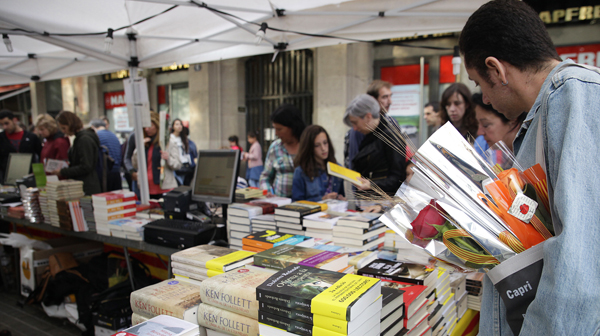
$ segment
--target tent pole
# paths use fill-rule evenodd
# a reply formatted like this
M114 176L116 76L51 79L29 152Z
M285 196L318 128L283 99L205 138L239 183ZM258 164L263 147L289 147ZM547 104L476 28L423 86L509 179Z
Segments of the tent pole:
M420 57L420 83L419 88L420 92L419 97L420 97L418 105L419 111L419 141L418 148L427 140L428 136L428 127L425 121L424 116L424 107L423 109L424 103L424 71L425 67L424 62L424 57Z
M147 168L145 153L145 151L142 118L141 114L140 93L137 85L133 85L134 127L134 134L136 143L138 167L137 173L138 177L137 182L140 192L141 204L148 205L149 203L149 192ZM139 80L138 76L137 45L135 33L128 33L129 41L129 46L131 58L129 65L129 73L130 77L134 83Z

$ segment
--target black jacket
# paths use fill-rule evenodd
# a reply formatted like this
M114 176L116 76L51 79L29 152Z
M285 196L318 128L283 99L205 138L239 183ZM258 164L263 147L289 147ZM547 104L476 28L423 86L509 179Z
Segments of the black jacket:
M69 161L69 167L61 169L60 175L67 178L83 181L83 188L86 195L101 193L101 187L96 168L98 160L98 152L100 144L99 139L94 130L88 128L77 132L75 139L68 153Z
M359 147L359 151L352 161L352 168L363 176L371 180L385 192L389 195L394 195L406 177L406 162L405 155L398 152L376 136L375 133L384 133L386 137L395 143L398 136L394 135L394 131L389 128L392 127L385 117L381 117L380 122L376 130L366 135ZM401 148L405 148L406 146L403 141L401 144L395 144Z
M24 133L18 149L18 150L12 145L5 132L0 132L0 181L4 183L4 175L6 171L9 155L11 153L33 153L32 163L38 163L42 147L40 139L34 134L23 129ZM29 172L24 172L24 176Z

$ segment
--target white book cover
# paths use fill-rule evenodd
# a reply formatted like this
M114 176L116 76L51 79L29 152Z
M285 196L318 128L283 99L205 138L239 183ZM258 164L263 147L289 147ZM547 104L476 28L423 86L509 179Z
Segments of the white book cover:
M263 214L263 208L259 206L251 205L244 203L233 203L228 206L227 212L228 216L236 216L250 218Z
M303 226L308 228L327 229L332 229L336 224L340 218L339 216L336 216L326 212L319 212L317 213L311 214L304 217L302 222Z

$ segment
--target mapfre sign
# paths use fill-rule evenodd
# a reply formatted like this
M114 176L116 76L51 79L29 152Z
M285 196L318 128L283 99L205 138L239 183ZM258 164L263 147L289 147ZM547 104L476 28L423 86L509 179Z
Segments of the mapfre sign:
M122 107L126 106L125 95L124 91L117 91L119 92L114 92L104 93L105 107L105 109L112 109L118 107Z
M563 59L569 58L577 63L600 67L600 44L591 44L589 45L574 46L562 47L557 47L556 49L559 55Z

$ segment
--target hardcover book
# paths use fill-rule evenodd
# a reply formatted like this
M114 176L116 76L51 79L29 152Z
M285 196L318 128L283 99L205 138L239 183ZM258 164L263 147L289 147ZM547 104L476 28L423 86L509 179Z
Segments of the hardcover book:
M212 245L200 245L177 252L171 255L171 260L181 263L223 272L240 267L253 261L253 252L245 251L238 251L228 248Z
M153 336L157 335L164 336L195 336L200 334L199 327L196 323L189 322L167 315L158 315L126 329L113 334L113 336Z
M349 321L353 320L381 295L380 280L349 274L345 274L299 265L292 265L274 274L262 284L257 287L256 294L259 301L279 306L310 312L316 314Z
M255 267L253 268L242 268L215 276L203 281L200 287L200 295L204 303L243 315L254 319L258 319L258 303L256 300L256 288L271 276L273 273L262 271Z
M202 302L198 307L197 311L198 313L197 323L202 326L211 329L224 332L230 335L239 336L257 336L259 332L257 320L252 318L225 310Z
M274 211L275 215L279 215L300 218L310 214L322 211L320 205L313 204L309 204L297 202L292 203L278 207Z
M254 264L260 266L276 269L283 269L291 265L296 264L334 271L340 270L348 265L348 256L340 253L305 247L294 245L288 245L284 244L258 253L254 255Z
M131 293L130 300L131 309L135 313L148 316L165 315L173 316L193 323L197 320L196 311L198 306L201 302L200 291L199 287L190 283L169 279L153 285L142 288Z

